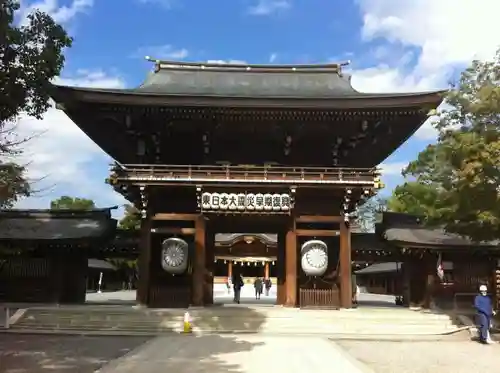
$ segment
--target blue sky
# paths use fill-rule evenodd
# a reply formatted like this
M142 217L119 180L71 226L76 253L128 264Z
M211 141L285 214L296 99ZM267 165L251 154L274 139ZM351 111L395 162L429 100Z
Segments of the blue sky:
M475 57L485 58L493 54L500 41L489 29L500 10L499 0L477 0L483 7L470 8L471 0L300 0L221 0L213 1L191 0L23 0L19 21L34 7L48 12L74 36L74 46L66 52L67 64L57 83L81 86L104 87L135 87L144 79L152 65L143 58L147 55L165 59L196 61L244 61L250 63L318 63L351 60L350 70L355 88L366 92L387 92L422 91L446 87L448 81ZM23 116L18 125L21 135L37 135L28 145L22 160L29 164L29 172L40 192L20 202L19 207L46 208L51 199L64 195L92 198L102 207L126 202L103 183L110 159L94 144L61 112L52 108L41 122ZM431 125L427 124L383 164L386 193L401 181L400 169L436 137ZM463 24L467 21L470 27L465 30Z

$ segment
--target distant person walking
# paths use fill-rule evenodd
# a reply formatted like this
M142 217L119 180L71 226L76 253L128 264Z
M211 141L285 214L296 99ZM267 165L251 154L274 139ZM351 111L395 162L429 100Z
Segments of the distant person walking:
M475 296L474 302L474 306L476 310L477 322L479 329L479 340L481 343L488 344L492 343L489 335L489 331L492 317L497 313L493 309L491 298L487 294L487 286L482 284L479 288L479 294Z
M259 300L263 292L263 282L261 278L257 277L254 282L255 294L255 298Z
M266 278L264 281L265 291L265 295L268 296L269 296L269 293L272 286L272 282L270 278Z
M234 301L235 303L240 304L240 299L241 289L244 285L243 277L239 274L235 274L232 279L234 294Z

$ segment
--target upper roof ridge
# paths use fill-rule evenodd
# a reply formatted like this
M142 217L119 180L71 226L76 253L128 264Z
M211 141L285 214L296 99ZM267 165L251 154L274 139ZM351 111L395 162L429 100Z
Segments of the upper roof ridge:
M195 62L161 60L146 56L146 60L155 63L155 71L159 71L163 69L194 69L205 70L203 69L234 72L238 71L279 72L292 72L296 71L305 72L315 72L313 73L324 72L342 74L342 68L349 65L351 61L346 61L338 63L314 64L251 64L239 63Z

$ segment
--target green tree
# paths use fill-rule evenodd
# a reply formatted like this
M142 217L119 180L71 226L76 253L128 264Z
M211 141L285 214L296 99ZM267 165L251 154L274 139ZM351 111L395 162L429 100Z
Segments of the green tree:
M415 199L431 208L434 199L434 206L426 213L430 219L443 226L447 231L464 235L476 241L482 241L500 238L500 70L500 50L492 61L475 61L462 74L459 80L446 95L446 101L450 108L441 113L435 125L439 135L437 143L429 146L419 154L417 159L409 164L404 173L415 178L415 184L402 189L417 191L420 197ZM419 184L423 186L414 187Z
M125 230L136 230L140 229L141 219L141 215L139 210L132 205L126 204L124 206L125 212L123 218L119 222L119 228Z
M412 181L398 186L394 189L392 195L387 200L387 207L388 211L406 213L418 216L425 218L429 222L434 221L439 202L439 194L438 190L435 186Z
M54 200L50 204L50 208L56 210L90 210L95 208L95 204L93 200L83 198L63 196L59 198Z
M11 207L19 197L30 195L32 191L29 183L25 176L25 167L17 164L14 160L22 151L19 147L28 139L20 139L15 136L15 123L21 113L40 119L49 106L49 102L52 79L60 74L64 63L63 49L71 46L72 41L63 28L59 25L46 13L36 10L29 14L25 23L18 25L15 20L15 13L20 7L20 2L16 0L1 0L0 8L0 135L0 208Z

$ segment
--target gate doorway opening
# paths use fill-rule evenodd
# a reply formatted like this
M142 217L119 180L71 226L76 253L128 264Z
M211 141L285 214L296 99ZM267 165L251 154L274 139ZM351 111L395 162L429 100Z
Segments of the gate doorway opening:
M214 304L222 305L229 304L236 304L234 285L241 275L243 285L240 292L240 304L245 305L251 304L266 305L276 305L277 297L278 271L278 235L271 233L216 233L215 238L214 263L213 271L214 277Z

